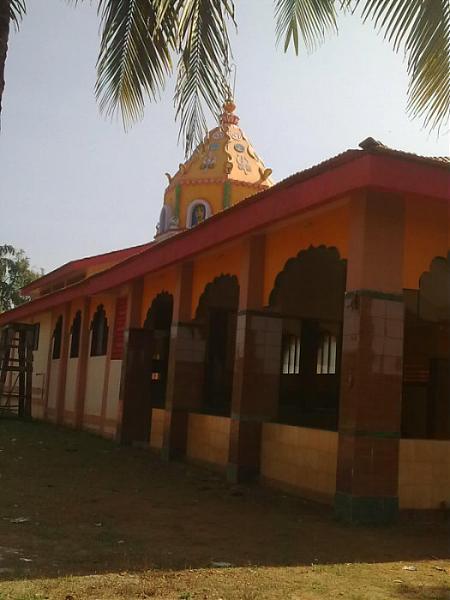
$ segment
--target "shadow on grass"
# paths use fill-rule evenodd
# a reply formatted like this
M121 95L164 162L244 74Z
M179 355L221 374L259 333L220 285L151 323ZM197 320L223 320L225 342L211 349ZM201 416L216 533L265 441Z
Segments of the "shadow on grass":
M400 597L406 600L450 600L450 587L446 586L436 586L424 588L423 586L406 585L402 585L397 591Z
M0 579L42 578L154 569L205 568L216 562L225 562L237 566L287 566L429 560L433 558L446 559L450 556L448 523L411 522L386 529L352 528L335 522L331 509L258 486L229 486L220 475L182 463L165 464L149 452L121 447L95 436L41 423L0 422L0 471L1 475L0 534ZM405 587L405 598L414 593Z

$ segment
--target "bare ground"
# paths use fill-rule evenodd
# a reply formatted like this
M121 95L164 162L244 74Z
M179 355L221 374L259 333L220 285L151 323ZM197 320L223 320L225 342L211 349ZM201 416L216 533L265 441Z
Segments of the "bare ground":
M25 600L44 599L79 600L87 598L109 600L148 598L181 600L278 599L312 600L342 598L353 600L450 600L450 526L443 516L439 521L404 522L392 528L378 529L348 527L334 521L331 509L257 486L230 486L217 474L182 463L165 464L147 451L121 447L91 435L39 423L0 421L0 600Z

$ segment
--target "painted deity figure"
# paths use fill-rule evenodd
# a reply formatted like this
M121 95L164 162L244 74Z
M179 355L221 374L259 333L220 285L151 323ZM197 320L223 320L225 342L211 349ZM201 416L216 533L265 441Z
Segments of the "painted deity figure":
M197 204L194 208L192 213L191 222L191 227L193 227L204 221L206 218L206 209L204 205L202 204Z

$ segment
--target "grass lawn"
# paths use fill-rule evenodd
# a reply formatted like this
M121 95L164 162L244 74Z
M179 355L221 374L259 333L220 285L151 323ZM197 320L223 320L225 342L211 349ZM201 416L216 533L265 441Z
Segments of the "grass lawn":
M0 600L168 599L181 600L277 599L316 600L322 599L371 600L450 600L450 531L448 522L405 522L391 529L349 528L333 521L332 510L257 486L229 486L216 474L181 463L165 464L147 451L121 447L91 435L42 424L0 421ZM232 566L213 565L222 562ZM403 569L412 565L416 570Z

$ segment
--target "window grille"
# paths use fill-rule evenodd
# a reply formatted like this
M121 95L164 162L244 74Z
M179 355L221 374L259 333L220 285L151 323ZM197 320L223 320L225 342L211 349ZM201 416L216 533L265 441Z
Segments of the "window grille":
M329 374L336 374L337 343L337 339L335 335L326 331L322 331L320 335L319 342L316 373L320 375Z
M282 374L300 374L300 337L293 335L284 335L282 345Z

